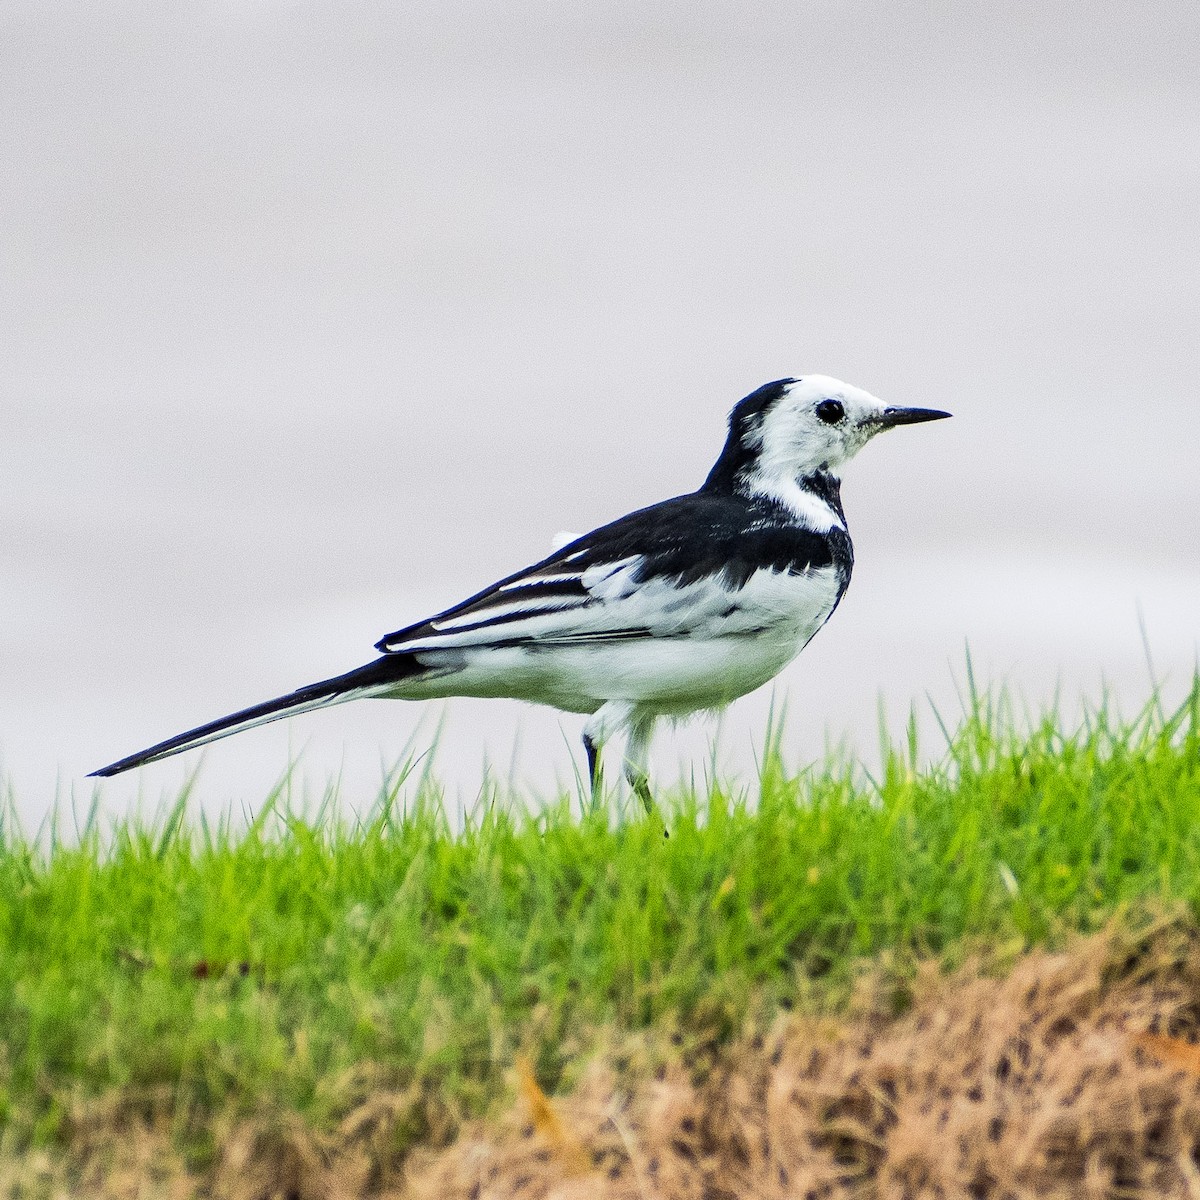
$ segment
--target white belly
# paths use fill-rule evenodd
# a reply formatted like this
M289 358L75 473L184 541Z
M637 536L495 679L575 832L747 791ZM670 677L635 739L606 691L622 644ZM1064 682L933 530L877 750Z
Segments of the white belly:
M608 701L628 701L643 709L667 714L723 705L769 681L795 656L827 619L837 601L841 587L833 571L817 571L800 576L763 572L739 591L724 593L725 600L715 606L706 598L704 616L691 627L680 628L680 612L676 608L672 627L658 635L592 640L464 647L457 651L422 653L418 659L432 668L431 674L402 682L389 695L412 699L456 696L505 697L544 703L569 711L592 712Z
M667 711L685 711L727 703L769 681L803 646L795 639L742 636L716 640L653 639L541 650L509 646L471 655L459 671L413 684L413 691L423 697L462 695L527 699L572 711L591 712L609 700L624 700Z

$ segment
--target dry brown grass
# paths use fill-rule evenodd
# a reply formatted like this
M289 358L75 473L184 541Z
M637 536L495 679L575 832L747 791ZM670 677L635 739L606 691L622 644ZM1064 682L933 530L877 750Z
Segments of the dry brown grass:
M7 1196L210 1197L232 1200L341 1200L362 1195L427 1200L617 1200L749 1198L893 1198L1200 1197L1200 1063L1190 1044L1200 1040L1200 942L1193 924L1179 918L1136 936L1118 930L1083 941L1063 953L1034 952L998 978L980 961L946 978L932 965L917 976L908 1013L891 1017L885 995L868 977L850 1014L836 1020L781 1016L769 1030L753 1030L703 1063L671 1060L669 1037L624 1038L620 1053L599 1054L573 1092L546 1102L526 1068L515 1074L510 1111L454 1131L444 1118L428 1120L432 1143L405 1159L391 1152L398 1123L414 1120L414 1105L437 1103L360 1081L359 1097L338 1128L320 1133L283 1114L219 1120L214 1124L215 1164L193 1174L175 1149L178 1117L166 1096L77 1105L69 1144L61 1154L0 1158L0 1194Z

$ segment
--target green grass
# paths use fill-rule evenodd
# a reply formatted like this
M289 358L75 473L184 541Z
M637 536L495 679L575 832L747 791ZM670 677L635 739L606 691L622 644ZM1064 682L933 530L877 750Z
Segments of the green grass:
M1200 686L1173 714L1154 704L1128 723L1102 707L1068 732L1055 717L1017 723L1003 699L974 695L939 764L918 770L915 740L888 748L876 779L845 761L789 772L773 729L753 785L660 797L672 836L655 821L579 811L571 796L535 815L499 801L481 802L460 833L452 832L432 783L397 777L360 821L339 820L330 804L307 819L285 812L277 794L245 831L188 820L186 795L162 820L98 829L95 813L68 842L50 830L31 843L10 819L0 835L0 1120L8 1146L61 1137L72 1102L118 1089L130 1097L170 1093L181 1124L203 1153L204 1114L271 1102L326 1128L373 1086L407 1090L413 1116L395 1134L401 1143L425 1137L438 1111L449 1121L487 1108L518 1050L531 1055L547 1087L563 1081L596 1029L675 1028L692 1044L720 1044L752 1013L799 1002L835 1004L862 958L887 953L899 973L919 955L953 957L980 940L1023 946L1098 927L1118 912L1177 901L1200 906Z

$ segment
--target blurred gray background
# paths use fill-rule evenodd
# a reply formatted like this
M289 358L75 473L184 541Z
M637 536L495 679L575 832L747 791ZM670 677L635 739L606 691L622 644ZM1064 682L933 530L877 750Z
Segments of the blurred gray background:
M1192 0L1137 3L596 2L95 4L4 0L0 23L0 758L22 814L35 825L55 799L87 806L85 771L196 723L368 660L374 639L546 553L552 539L698 485L721 446L727 409L753 387L784 374L833 373L896 403L949 408L956 420L880 438L851 467L843 489L859 562L842 610L778 684L790 703L786 743L798 761L844 738L869 756L882 696L898 729L913 702L937 751L927 697L952 714L968 641L981 679L1008 683L1033 706L1110 689L1130 708L1149 691L1138 606L1158 670L1178 692L1191 677L1200 629L1200 338L1200 7ZM442 707L362 703L243 735L207 749L198 795L211 810L257 806L295 752L312 791L339 774L348 800L360 804L410 737L428 738ZM539 790L571 778L580 720L509 703L458 701L447 705L440 767L453 798L471 802L488 763ZM723 720L721 763L746 775L765 725L767 691L736 704ZM104 785L111 812L174 794L194 755ZM655 741L655 774L706 769L714 723L698 722Z

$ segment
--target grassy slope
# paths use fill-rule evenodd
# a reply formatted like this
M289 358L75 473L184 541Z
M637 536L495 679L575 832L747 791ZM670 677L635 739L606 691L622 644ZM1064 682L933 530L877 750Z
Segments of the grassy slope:
M875 784L836 764L789 777L772 747L751 795L678 795L668 802L671 838L654 822L571 817L568 803L534 818L483 805L460 836L451 836L428 789L403 816L395 788L353 829L332 819L297 820L270 806L246 834L187 827L182 806L155 831L128 825L39 853L10 828L0 847L0 1108L7 1146L57 1137L72 1097L117 1088L147 1096L166 1085L201 1143L204 1113L270 1098L325 1127L350 1105L365 1076L436 1097L448 1117L480 1110L500 1091L516 1050L531 1054L544 1084L554 1087L601 1022L628 1029L672 1021L693 1041L721 1041L754 1006L836 999L860 957L890 952L900 975L917 954L956 955L972 938L1026 945L1098 925L1123 907L1174 899L1200 904L1200 691L1180 711L1121 725L1102 712L1070 735L1052 719L1017 734L1001 708L980 700L933 771L914 771L911 748L894 750ZM399 1136L420 1139L431 1110L426 1103Z

